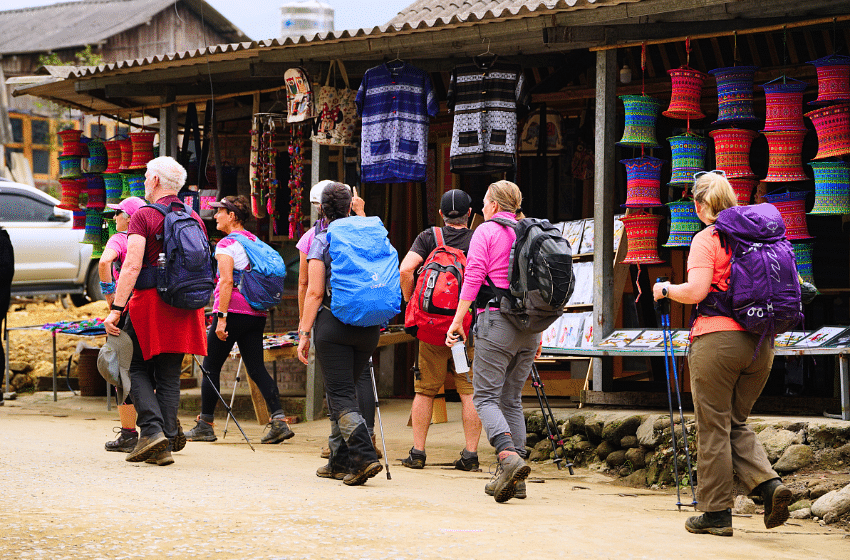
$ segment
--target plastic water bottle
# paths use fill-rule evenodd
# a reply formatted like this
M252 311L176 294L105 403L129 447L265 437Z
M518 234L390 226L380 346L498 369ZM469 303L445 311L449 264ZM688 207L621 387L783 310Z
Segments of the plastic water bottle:
M451 347L454 364L456 373L461 374L466 373L470 370L465 345L462 341L459 341Z
M161 252L158 256L157 265L157 287L159 291L165 291L166 287L166 262L167 264L165 253Z

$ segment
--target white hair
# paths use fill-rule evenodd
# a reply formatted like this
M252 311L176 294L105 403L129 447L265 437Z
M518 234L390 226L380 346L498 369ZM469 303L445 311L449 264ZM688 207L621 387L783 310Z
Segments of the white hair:
M147 168L151 173L159 178L161 188L166 190L179 191L185 183L187 177L187 173L183 166L169 156L161 156L147 162Z

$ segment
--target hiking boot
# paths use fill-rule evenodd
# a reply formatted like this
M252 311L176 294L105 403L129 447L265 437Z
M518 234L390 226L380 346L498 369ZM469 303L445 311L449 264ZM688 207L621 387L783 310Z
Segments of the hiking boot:
M407 458L401 460L401 464L406 467L413 469L423 469L425 465L426 461L426 454L422 453L422 454L414 451L414 448L411 448L409 454Z
M151 436L144 436L140 437L134 449L126 456L126 461L131 462L143 462L153 455L157 454L167 448L169 441L162 432L159 432Z
M270 430L262 437L261 442L263 444L274 444L279 443L291 438L295 435L283 418L281 418L271 419L266 427Z
M733 536L732 519L731 511L729 509L715 512L706 512L699 516L691 517L686 521L686 527L687 531L697 534L704 534L706 533L718 536Z
M215 423L210 423L203 420L198 415L196 426L184 434L187 441L212 442L216 441L217 439L213 428Z
M372 443L376 453L378 459L384 458L382 452L378 446L377 447L376 439L376 435L372 433L371 440L372 438Z
M104 446L106 451L128 453L133 451L138 441L138 434L136 430L134 430L123 428L116 428L118 436L114 441L105 442Z
M172 449L172 445L170 441L164 450L152 455L145 460L146 463L151 464L155 464L159 466L165 466L173 464L174 460L171 453Z
M361 485L365 483L367 479L371 478L378 474L383 468L380 462L377 461L365 464L362 468L353 473L348 474L344 476L343 481L344 485L352 486Z
M526 481L518 481L515 487L515 493L514 498L521 499L526 499L527 495L526 486ZM495 478L485 485L485 493L488 495L493 496L495 492L495 484L496 480Z
M509 453L503 458L499 460L499 466L494 476L494 498L497 503L502 503L514 497L516 492L516 484L526 479L531 469L519 455L515 453Z
M177 419L177 433L175 437L170 439L171 446L173 452L178 452L185 448L187 442L187 438L182 429L179 419Z
M330 463L318 468L315 474L319 477L324 478L331 478L339 480L343 480L346 476L348 474L347 470L338 470L337 466Z
M461 451L460 458L454 461L454 468L460 470L469 472L470 471L478 471L480 470L478 458L477 454L471 457L465 458Z
M788 507L792 499L792 493L787 487L782 484L781 480L777 478L762 483L759 487L763 499L764 509L764 524L767 529L775 528L782 525L786 522L790 515Z

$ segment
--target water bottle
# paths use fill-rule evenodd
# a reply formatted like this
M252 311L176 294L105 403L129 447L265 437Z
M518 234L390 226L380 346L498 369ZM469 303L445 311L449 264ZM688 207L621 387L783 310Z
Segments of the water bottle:
M158 256L157 263L157 287L159 291L165 291L167 283L166 280L166 262L167 264L165 253L161 252Z
M454 364L456 373L461 374L466 373L470 371L465 345L462 340L459 341L451 347Z

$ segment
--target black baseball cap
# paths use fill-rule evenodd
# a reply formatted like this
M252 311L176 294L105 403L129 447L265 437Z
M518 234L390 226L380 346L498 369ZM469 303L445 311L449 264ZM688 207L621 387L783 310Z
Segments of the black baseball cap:
M457 218L466 215L470 209L471 201L471 197L464 191L457 189L447 191L442 197L440 208L444 217L449 218Z

